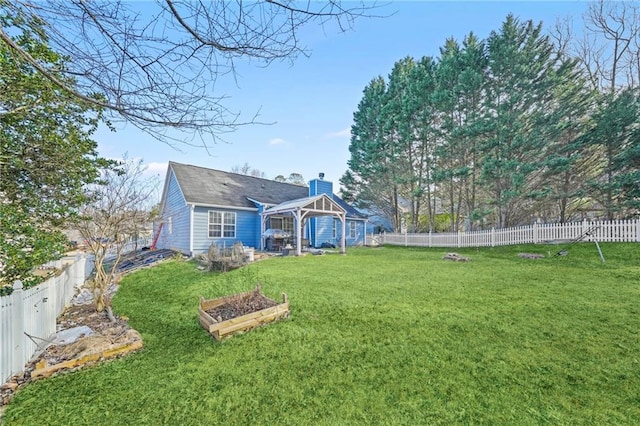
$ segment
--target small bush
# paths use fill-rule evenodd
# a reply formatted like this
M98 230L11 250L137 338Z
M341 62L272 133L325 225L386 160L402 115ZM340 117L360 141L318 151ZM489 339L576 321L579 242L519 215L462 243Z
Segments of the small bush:
M248 260L241 242L237 242L230 248L224 248L213 243L206 254L200 255L197 259L199 264L205 267L207 271L212 272L212 271L225 272L239 268L247 264Z

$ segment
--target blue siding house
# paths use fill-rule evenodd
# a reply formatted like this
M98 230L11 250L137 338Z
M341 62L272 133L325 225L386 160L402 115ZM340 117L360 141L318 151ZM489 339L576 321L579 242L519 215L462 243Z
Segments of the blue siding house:
M174 249L188 255L205 253L212 244L229 247L239 241L245 246L261 249L266 247L265 232L270 229L282 230L294 236L292 240L299 253L303 246L319 247L328 245L342 247L364 244L366 218L355 209L333 193L333 184L321 177L311 180L308 187L280 182L196 166L170 162L168 167L160 207L160 219L155 226L158 237L156 247Z

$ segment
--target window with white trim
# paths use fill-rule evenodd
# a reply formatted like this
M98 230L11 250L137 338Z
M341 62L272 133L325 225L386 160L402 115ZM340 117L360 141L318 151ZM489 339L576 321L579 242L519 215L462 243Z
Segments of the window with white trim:
M357 232L357 223L354 221L350 221L349 224L349 238L355 239L357 235L356 230Z
M332 238L335 240L337 237L337 220L335 219L333 220L332 231Z
M236 238L236 212L226 212L209 210L208 233L209 238Z

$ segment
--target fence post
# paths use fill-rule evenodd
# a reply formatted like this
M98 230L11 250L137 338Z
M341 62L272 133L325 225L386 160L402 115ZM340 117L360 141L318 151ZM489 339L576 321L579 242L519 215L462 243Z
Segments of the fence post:
M77 278L74 284L74 288L81 288L84 283L86 276L86 264L87 260L86 255L82 254L78 255L77 262L76 261Z
M585 235L589 230L589 223L586 218L584 218L582 224L582 231L580 234L581 236L585 236ZM586 235L585 241L592 241L593 239L591 235L587 236Z
M14 344L12 357L12 371L17 372L22 370L24 366L24 353L25 349L24 342L24 330L25 326L24 321L24 294L22 281L18 280L14 282L13 289L11 296L13 298L12 303L14 307L14 312L12 320L13 324L12 335L13 333L12 340Z
M433 244L432 241L432 233L430 230L428 238L428 242L429 244L428 243L429 248L431 248Z
M635 221L636 233L636 242L640 242L640 219L636 219Z
M533 224L533 243L536 244L538 243L538 224L539 223L535 222Z
M492 228L491 231L491 246L494 247L495 247L495 228Z
M408 235L406 231L406 229L404 234L405 238L405 244L404 242L405 248L408 244Z

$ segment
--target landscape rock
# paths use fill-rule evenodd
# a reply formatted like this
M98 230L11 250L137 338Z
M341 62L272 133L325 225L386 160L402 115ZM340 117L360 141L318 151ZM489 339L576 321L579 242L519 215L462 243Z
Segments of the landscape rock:
M450 253L448 253L442 258L445 260L457 261L462 262L467 262L471 260L469 257L460 256L460 255L454 252Z
M76 341L82 337L93 335L94 331L89 327L84 325L58 331L54 337L51 344L56 345L66 345L72 343Z

